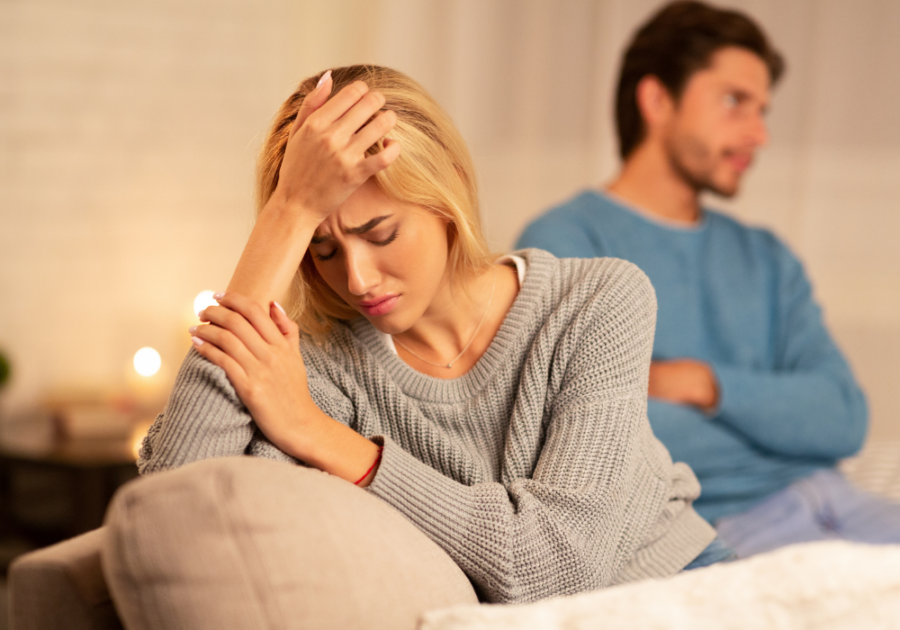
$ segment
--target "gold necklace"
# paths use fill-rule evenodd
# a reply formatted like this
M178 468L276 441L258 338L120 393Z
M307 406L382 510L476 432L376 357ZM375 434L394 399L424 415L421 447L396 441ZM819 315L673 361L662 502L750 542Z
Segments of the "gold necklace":
M484 321L490 308L496 285L496 277L497 273L495 266L493 278L492 287L487 305L483 314L470 340L459 354L452 360L446 364L438 364L425 359L416 353L392 335L392 340L398 344L415 357L421 361L433 366L450 369L456 361L461 358L472 344Z

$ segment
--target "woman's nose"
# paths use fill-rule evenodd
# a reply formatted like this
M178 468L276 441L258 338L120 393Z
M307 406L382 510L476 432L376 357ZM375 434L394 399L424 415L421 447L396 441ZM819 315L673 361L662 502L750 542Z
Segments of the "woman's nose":
M359 296L365 295L377 286L380 280L380 275L377 269L365 254L361 252L347 251L345 257L347 269L347 275L348 289L351 294Z

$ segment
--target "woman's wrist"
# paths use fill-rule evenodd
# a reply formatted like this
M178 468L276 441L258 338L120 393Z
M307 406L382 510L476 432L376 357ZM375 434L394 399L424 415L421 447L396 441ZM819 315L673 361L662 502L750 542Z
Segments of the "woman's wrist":
M258 217L227 290L245 295L267 308L271 300L282 302L293 278L307 250L318 223L303 212L298 213L296 208L273 202L267 204Z
M316 413L307 413L303 423L297 423L298 429L289 444L285 444L282 450L311 466L337 476L362 487L367 486L376 475L381 449L378 445L346 426L329 417L316 407Z
M264 217L272 217L280 226L287 227L305 233L311 237L323 219L317 211L300 202L286 199L276 190L264 206L258 217L258 221Z

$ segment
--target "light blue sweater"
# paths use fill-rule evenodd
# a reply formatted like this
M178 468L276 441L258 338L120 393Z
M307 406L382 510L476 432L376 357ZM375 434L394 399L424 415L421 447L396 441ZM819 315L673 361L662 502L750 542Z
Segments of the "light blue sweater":
M709 416L694 408L651 399L648 411L653 431L669 449L673 458L688 463L701 481L702 493L694 508L709 521L744 510L794 481L860 450L868 423L865 399L846 362L824 326L802 266L794 255L769 231L747 227L719 213L705 209L700 224L682 228L650 218L601 193L588 190L530 223L516 247L538 247L561 257L617 257L636 263L650 278L659 298L653 359L696 358L712 365L720 387L720 406Z

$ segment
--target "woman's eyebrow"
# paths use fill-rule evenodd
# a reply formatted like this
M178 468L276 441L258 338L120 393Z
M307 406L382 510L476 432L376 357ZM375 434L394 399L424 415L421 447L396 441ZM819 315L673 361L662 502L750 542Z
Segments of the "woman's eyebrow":
M346 234L356 235L365 233L373 229L382 222L392 217L394 215L384 215L379 217L374 218L362 225L357 227L343 229L342 231ZM311 240L311 244L320 244L333 237L329 234L318 236L313 236Z
M362 225L357 227L343 229L344 234L351 234L355 235L362 234L371 230L384 221L392 217L394 215L384 215L379 217L374 218Z

